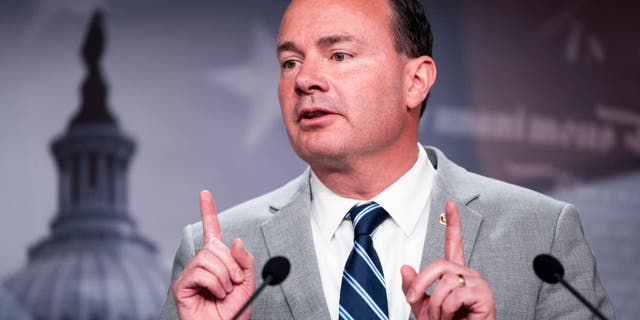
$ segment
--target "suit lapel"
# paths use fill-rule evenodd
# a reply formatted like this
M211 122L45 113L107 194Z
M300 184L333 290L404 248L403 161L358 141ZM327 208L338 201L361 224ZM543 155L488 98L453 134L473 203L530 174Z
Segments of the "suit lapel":
M287 280L283 282L281 286L294 319L329 319L329 315L323 291L315 253L310 222L310 192L308 180L308 174L305 179L301 181L300 186L293 196L281 206L280 204L274 204L271 209L278 210L276 214L262 225L263 236L270 256L283 255L291 261L291 270Z
M444 212L446 201L452 200L456 203L461 219L465 264L468 265L473 249L476 237L483 217L468 206L468 205L479 197L479 194L467 189L467 185L459 182L460 171L464 170L454 164L443 155L439 150L432 148L427 149L430 160L437 168L430 200L429 217L426 238L424 244L421 266L422 269L436 259L444 259L444 250L445 226L439 220L440 214Z
M297 319L328 319L330 316L322 288L310 223L311 197L307 171L299 180L292 196L279 203L273 203L271 209L276 214L262 225L263 236L270 256L282 255L291 260L291 270L289 276L280 286L285 296L293 317ZM435 148L427 148L427 153L431 162L435 165L437 169L430 200L428 227L422 254L421 269L435 260L444 258L444 245L445 227L439 221L440 213L444 212L446 201L450 199L455 201L461 217L465 264L469 264L482 216L468 206L480 196L469 185L464 183L464 170L454 164Z
M426 237L423 250L421 269L437 259L444 259L444 250L445 226L440 223L439 218L440 214L444 212L446 201L450 200L454 200L459 212L462 224L462 234L465 260L465 264L468 265L482 217L477 213L458 200L454 197L441 190L433 189L432 195L429 218Z

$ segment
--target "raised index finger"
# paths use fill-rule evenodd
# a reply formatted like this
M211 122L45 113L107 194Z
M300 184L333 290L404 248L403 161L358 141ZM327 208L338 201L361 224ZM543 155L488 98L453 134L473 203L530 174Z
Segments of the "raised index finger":
M200 204L201 214L203 229L203 239L205 244L209 242L214 239L222 240L222 236L220 227L217 215L217 211L214 199L210 192L206 190L200 191Z
M445 210L446 218L445 241L445 260L464 266L464 253L462 239L461 221L455 203L450 199L446 204Z

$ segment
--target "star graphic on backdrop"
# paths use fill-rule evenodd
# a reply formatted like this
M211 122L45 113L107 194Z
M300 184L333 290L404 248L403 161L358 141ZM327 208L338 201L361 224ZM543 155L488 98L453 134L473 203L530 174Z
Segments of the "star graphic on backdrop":
M95 9L107 9L107 4L105 0L57 0L53 1L49 0L40 0L35 6L28 25L26 29L25 40L28 43L35 39L44 31L48 28L52 22L62 16L70 15L84 17L90 17Z
M605 49L603 43L596 35L587 33L589 32L585 30L585 24L582 22L574 22L571 26L571 28L567 36L567 40L564 55L567 61L571 63L575 63L582 59L583 60L593 59L598 62L603 62L605 59Z
M593 30L589 29L589 24L586 20L584 11L589 9L588 3L580 1L571 1L559 6L559 9L548 18L541 21L539 29L539 33L544 37L549 38L564 34L565 44L563 54L565 60L570 64L593 61L601 63L606 60L606 49L602 40Z
M245 137L245 148L254 148L266 137L269 130L280 122L280 111L277 99L277 93L279 70L275 55L275 39L263 26L254 25L251 32L249 55L248 59L238 64L213 70L206 75L206 79L214 86L220 86L248 100L249 115L245 126L248 130Z

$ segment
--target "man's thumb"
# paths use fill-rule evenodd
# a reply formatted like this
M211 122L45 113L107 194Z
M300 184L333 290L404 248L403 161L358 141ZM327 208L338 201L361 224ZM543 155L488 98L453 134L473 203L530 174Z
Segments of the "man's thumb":
M246 249L243 243L240 239L236 239L232 242L231 249L231 253L232 257L236 260L245 273L245 276L248 275L253 279L255 267L255 262L254 258L250 252Z
M401 267L402 285L402 289L405 294L406 295L409 288L411 284L417 275L416 271L410 266L406 265L405 265Z

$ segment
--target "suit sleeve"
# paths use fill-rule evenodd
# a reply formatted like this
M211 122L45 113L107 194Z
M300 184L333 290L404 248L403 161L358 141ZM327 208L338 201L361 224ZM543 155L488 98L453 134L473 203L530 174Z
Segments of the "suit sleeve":
M175 255L171 275L171 284L168 289L165 301L159 317L162 320L169 320L178 319L177 311L175 301L172 292L172 288L173 284L177 279L193 256L195 256L195 247L192 229L194 225L188 225L183 229L183 233L180 245Z
M565 268L565 280L570 284L598 309L602 313L610 319L614 319L614 313L612 304L601 283L597 273L595 258L585 239L580 219L574 206L567 204L562 209L559 215L553 240L551 247L550 254L558 258ZM539 293L535 319L596 319L589 309L585 306L565 288L560 284L550 284L544 283Z

